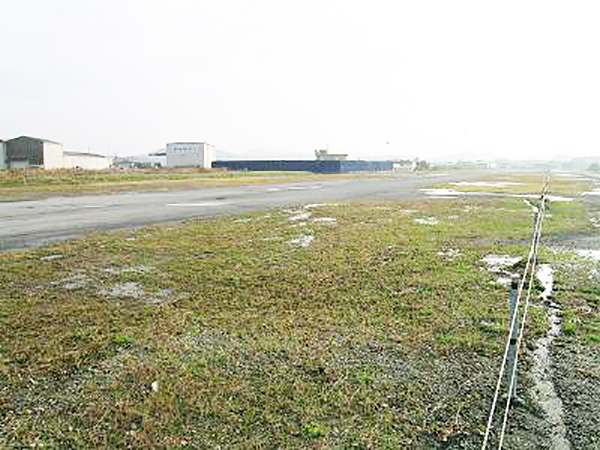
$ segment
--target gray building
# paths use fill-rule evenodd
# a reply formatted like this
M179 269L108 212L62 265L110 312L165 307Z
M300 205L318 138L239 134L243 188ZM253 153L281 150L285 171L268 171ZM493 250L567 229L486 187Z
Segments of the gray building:
M171 168L186 167L193 167L210 169L216 158L216 151L214 146L203 142L178 142L174 143L168 143L166 146L167 167Z
M5 141L5 168L20 168L37 167L49 169L63 168L63 149L61 144L50 140L35 138L25 136L21 136L16 138Z
M108 168L111 164L111 159L99 154L64 151L62 144L49 140L25 136L21 136L16 138L5 141L0 146L0 169L6 168L11 169L36 168L51 169L73 168L99 170Z

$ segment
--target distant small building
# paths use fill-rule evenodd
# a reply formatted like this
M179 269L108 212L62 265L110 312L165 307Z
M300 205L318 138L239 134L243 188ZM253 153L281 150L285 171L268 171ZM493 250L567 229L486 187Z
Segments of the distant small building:
M176 143L169 143L166 147L167 167L171 168L184 167L193 167L210 169L216 158L216 152L215 147L207 143L197 142L178 142Z
M108 168L111 164L111 159L101 155L88 153L66 152L64 150L62 144L49 140L25 136L21 136L16 138L5 141L0 148L0 168L22 169L27 168L59 169L66 168L78 168L92 170L99 170Z
M65 151L63 154L63 168L71 169L74 168L78 168L86 170L101 170L109 168L111 165L111 159L99 154L74 152L70 151Z
M330 151L326 150L315 150L315 156L317 160L322 161L343 161L347 160L348 154L333 154L328 152Z
M144 155L130 156L116 157L113 162L114 166L120 168L163 168L167 167L167 163L166 150L162 150Z

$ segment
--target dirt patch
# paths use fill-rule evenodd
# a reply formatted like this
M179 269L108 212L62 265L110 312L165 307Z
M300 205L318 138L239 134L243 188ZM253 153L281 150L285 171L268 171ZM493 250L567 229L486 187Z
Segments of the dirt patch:
M105 288L98 291L99 295L118 298L142 299L148 303L160 303L169 298L172 293L171 289L161 289L156 292L147 292L140 283L134 282L127 282L125 283L117 284L107 289Z
M552 351L552 359L553 379L565 408L565 422L567 429L567 436L574 449L600 449L600 353L597 346L582 346L575 338L563 337L556 341Z

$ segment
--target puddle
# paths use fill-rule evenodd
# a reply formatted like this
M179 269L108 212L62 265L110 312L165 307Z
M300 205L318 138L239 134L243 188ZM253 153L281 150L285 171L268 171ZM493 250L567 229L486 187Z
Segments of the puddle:
M563 419L563 405L555 390L551 377L551 345L555 337L561 334L561 312L558 305L550 301L553 282L553 270L549 264L541 264L538 269L536 276L544 288L541 298L549 305L549 311L548 318L550 327L545 337L538 339L533 356L533 366L531 370L531 374L534 384L532 389L533 397L545 413L550 426L550 435L553 449L570 449L570 444L566 437L566 429Z
M435 189L421 189L421 191L430 198L456 198L460 196L484 196L507 197L533 199L540 199L540 194L510 194L491 192L463 192L452 189L444 188ZM570 202L575 200L574 198L570 197L548 195L546 199L556 202ZM594 195L600 195L600 191L598 193Z
M595 261L600 261L600 250L578 249L574 251L577 255L583 258L588 259Z
M338 206L338 204L328 203L316 203L314 204L310 204L304 205L305 210L306 209L309 209L319 207L334 206Z
M491 283L497 285L505 287L507 287L511 285L511 278L507 277L499 277L496 281L492 281Z
M52 254L54 255L49 255L41 258L42 261L52 261L61 259L65 258L65 255L59 254Z
M337 219L336 218L328 217L319 217L313 219L313 222L331 224L335 224L337 223Z
M515 265L522 260L522 257L513 257L509 255L488 255L481 259L486 263L490 272L501 272L503 269L511 267Z
M456 196L452 196L448 195L449 196L443 195L430 195L426 198L431 199L457 199L460 197Z
M290 222L291 221L295 221L306 220L310 217L312 213L309 211L305 211L299 210L301 211L287 211L295 215L289 217Z
M447 259L452 260L457 257L461 255L460 250L456 249L448 249L444 251L439 251L437 254L440 256L446 257Z
M591 178L581 175L579 175L571 173L554 173L554 177L555 176L562 179L573 180L578 180L587 181L591 180Z
M552 195L548 195L547 198L549 200L552 202L571 202L575 200L575 199L570 197L556 196Z
M296 239L294 239L287 242L292 245L297 245L301 247L309 247L313 241L314 240L314 236L310 235L303 235Z
M600 189L594 189L594 190L589 192L585 192L580 195L584 196L599 196L600 194Z
M456 197L460 195L464 195L465 193L457 191L453 189L441 188L437 189L431 188L433 189L421 189L421 190L424 194L429 196L433 196L437 198L444 197Z
M309 204L303 206L302 209L294 210L283 210L287 213L292 215L288 217L288 221L297 222L299 223L292 225L293 227L298 226L306 226L307 222L306 221L310 219L312 215L310 209L315 208L327 206L337 206L337 204L319 203ZM337 219L332 217L318 217L312 219L312 222L320 223L335 224L337 221Z
M540 296L545 300L549 300L551 296L553 285L553 272L552 268L550 264L540 264L537 272L536 276L540 282L544 290Z
M420 224L427 225L435 225L439 224L439 220L437 218L433 217L428 217L426 218L418 218L414 219L414 221Z

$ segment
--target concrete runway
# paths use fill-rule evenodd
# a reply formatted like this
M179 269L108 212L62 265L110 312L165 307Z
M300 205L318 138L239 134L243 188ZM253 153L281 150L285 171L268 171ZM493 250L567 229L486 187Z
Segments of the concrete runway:
M482 180L491 172L469 171L459 171L448 174L438 174L410 175L311 182L194 189L169 191L53 197L41 200L6 202L0 202L0 250L40 245L54 241L78 238L89 232L139 226L146 224L177 221L194 217L221 215L233 215L289 205L337 201L376 200L393 200L422 196L420 190L433 184L477 178Z

